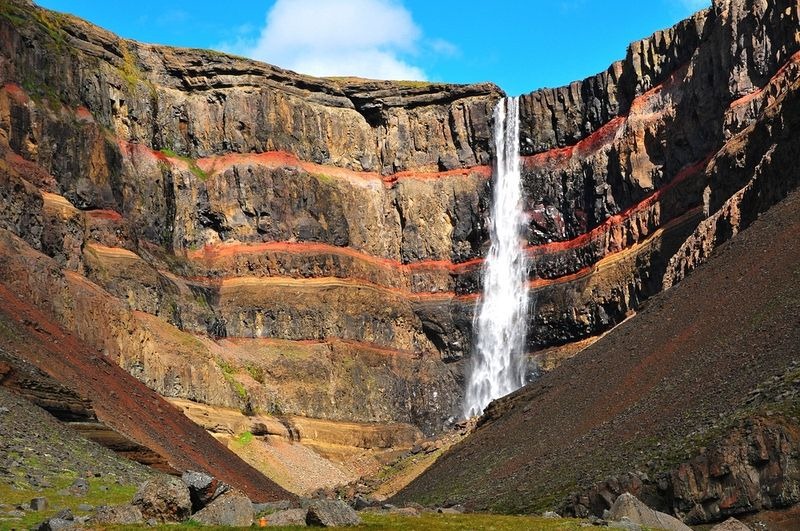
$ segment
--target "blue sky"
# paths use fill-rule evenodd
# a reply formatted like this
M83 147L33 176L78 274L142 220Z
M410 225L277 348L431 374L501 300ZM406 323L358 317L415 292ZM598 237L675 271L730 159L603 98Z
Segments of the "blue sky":
M611 62L624 57L628 43L671 25L710 4L710 0L477 0L226 0L138 0L134 2L110 2L106 0L37 0L41 6L74 14L129 38L155 43L229 51L307 73L319 75L359 75L363 77L459 82L494 81L512 96L547 86L559 86L604 70Z

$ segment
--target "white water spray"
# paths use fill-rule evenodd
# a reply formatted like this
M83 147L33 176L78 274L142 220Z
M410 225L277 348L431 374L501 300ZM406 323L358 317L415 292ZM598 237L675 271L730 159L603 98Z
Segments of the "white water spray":
M529 265L521 238L525 220L522 201L521 166L519 147L519 98L506 98L499 102L494 111L494 137L496 161L491 223L491 246L483 270L483 291L474 322L476 334L472 366L467 385L464 410L466 417L481 414L488 403L525 385L525 342L527 330Z

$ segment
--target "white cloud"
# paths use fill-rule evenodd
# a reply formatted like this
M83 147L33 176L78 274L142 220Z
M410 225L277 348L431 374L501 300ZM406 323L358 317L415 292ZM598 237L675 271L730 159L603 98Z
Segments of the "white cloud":
M257 37L245 34L234 35L232 42L220 45L225 50L311 75L322 76L354 76L381 79L425 80L426 76L422 69L408 62L408 57L417 53L422 34L408 10L394 0L277 0L267 15L265 25ZM446 47L442 42L436 41L440 53Z

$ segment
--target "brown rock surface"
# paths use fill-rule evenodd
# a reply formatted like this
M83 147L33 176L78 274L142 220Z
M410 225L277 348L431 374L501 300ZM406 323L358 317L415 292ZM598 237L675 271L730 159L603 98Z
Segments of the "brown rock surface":
M240 491L234 490L230 490L212 501L212 502L201 510L192 515L192 519L204 525L236 527L250 527L253 523L254 509L250 499Z
M179 478L168 476L160 476L143 483L134 496L131 503L140 509L142 516L147 520L154 520L158 522L181 522L188 519L191 514L192 505L188 488Z
M138 506L134 505L122 505L118 506L102 506L98 508L92 516L90 522L94 525L129 525L144 524L144 520L142 512Z

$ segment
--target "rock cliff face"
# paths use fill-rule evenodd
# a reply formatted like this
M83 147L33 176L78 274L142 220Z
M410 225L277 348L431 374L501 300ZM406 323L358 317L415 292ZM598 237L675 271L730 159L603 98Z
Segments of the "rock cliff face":
M470 342L469 304L451 316L458 264L479 257L486 237L482 227L487 196L491 111L501 92L492 85L458 86L312 79L266 65L204 51L170 49L125 41L84 22L18 2L2 2L0 75L3 170L4 281L22 283L19 289L83 338L102 347L126 369L162 394L247 410L361 421L401 421L436 431L460 396L460 371L445 362L464 357ZM46 278L31 266L31 259L47 270Z
M432 434L458 410L472 338L472 313L478 294L491 188L491 112L502 91L489 84L467 86L310 78L267 65L206 51L167 48L126 41L78 19L42 10L22 0L1 0L0 5L0 259L1 280L162 395L248 411L364 422L404 422ZM623 320L647 298L678 281L723 241L798 184L795 173L775 170L794 159L790 106L800 76L797 3L786 1L727 0L674 27L632 45L625 60L584 81L523 96L521 141L530 225L528 239L537 267L531 281L538 305L529 340L531 354L542 359L550 346L569 352Z

